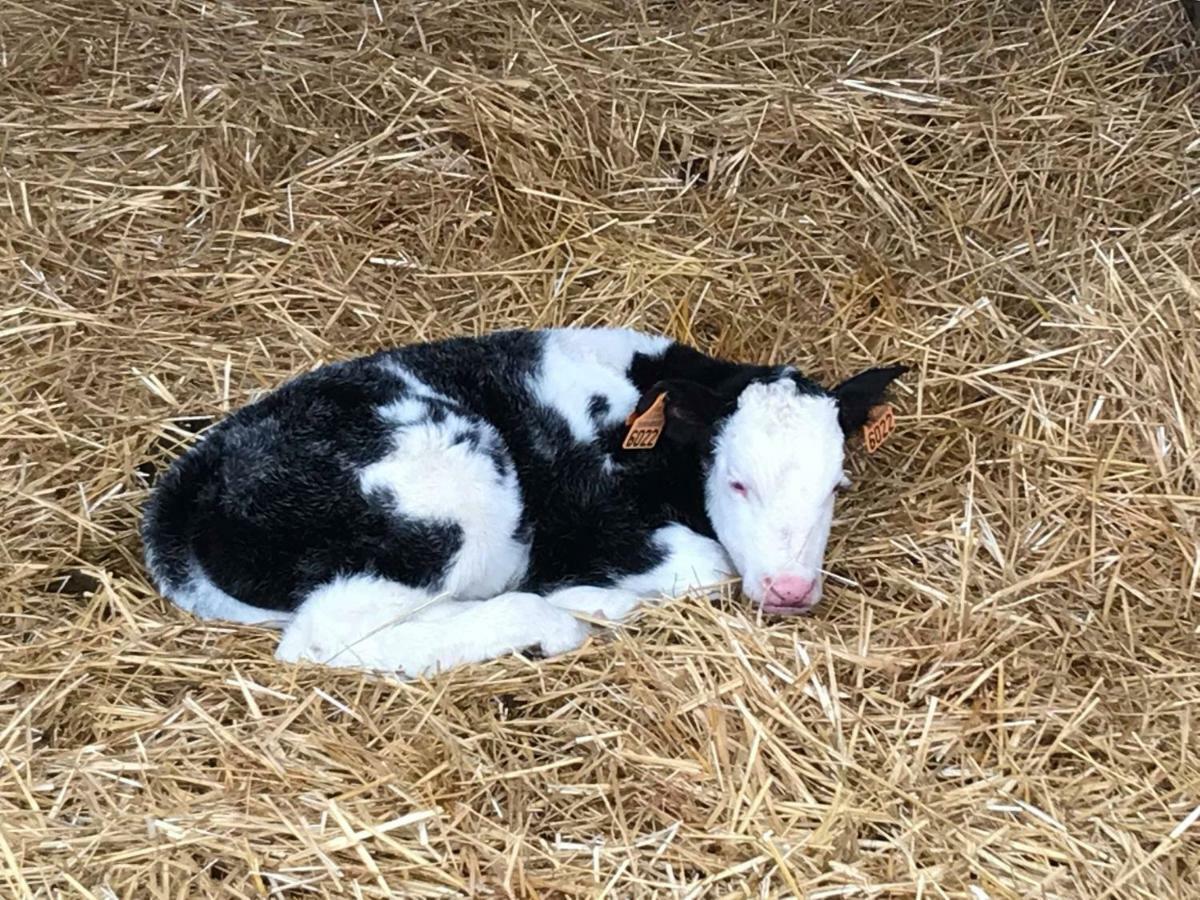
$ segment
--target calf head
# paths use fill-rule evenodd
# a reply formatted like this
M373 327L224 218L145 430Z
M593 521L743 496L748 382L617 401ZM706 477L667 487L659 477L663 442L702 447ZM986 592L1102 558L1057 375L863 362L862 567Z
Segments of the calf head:
M704 475L705 507L716 533L742 578L743 592L767 612L787 614L809 611L822 596L822 568L837 492L848 484L843 468L845 439L863 429L871 408L881 402L888 385L906 370L904 366L868 370L827 391L788 369L758 370L732 379L714 389L695 382L676 380L659 383L642 399L641 407L666 392L664 437L672 442L696 445Z

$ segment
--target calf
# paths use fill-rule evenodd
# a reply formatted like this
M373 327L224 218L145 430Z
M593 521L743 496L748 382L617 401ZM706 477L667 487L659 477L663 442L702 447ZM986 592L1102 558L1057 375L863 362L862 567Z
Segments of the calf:
M789 367L739 364L716 359L662 337L613 328L503 332L405 347L321 368L297 378L221 422L163 475L146 508L143 532L147 567L164 595L199 616L283 627L277 657L420 675L534 646L551 656L578 647L590 630L574 613L619 621L646 599L674 596L741 577L744 594L772 614L811 610L821 597L821 570L837 490L844 485L843 438L859 430L902 367L869 370L828 391Z

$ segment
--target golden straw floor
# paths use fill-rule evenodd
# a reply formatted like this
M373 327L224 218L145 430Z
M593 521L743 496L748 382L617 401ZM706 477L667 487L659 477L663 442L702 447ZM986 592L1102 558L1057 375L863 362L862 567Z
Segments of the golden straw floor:
M0 34L0 895L15 898L501 897L1200 898L1200 129L1200 58L1174 0L828 2L336 2L332 0L1 0ZM195 621L158 598L144 579L136 530L147 482L197 427L310 366L392 344L505 326L601 322L640 325L745 359L794 362L827 380L895 359L916 366L897 392L900 431L877 455L850 454L856 487L842 499L828 558L834 581L816 617L760 621L739 598L648 611L618 635L551 662L511 658L418 684L275 664L270 632Z

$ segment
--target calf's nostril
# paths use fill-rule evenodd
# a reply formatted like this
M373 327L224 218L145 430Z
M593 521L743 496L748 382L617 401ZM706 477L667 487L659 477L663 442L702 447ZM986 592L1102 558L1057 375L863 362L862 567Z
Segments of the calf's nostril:
M815 580L800 576L784 575L784 576L764 578L762 582L765 594L779 604L790 606L803 604L813 592Z

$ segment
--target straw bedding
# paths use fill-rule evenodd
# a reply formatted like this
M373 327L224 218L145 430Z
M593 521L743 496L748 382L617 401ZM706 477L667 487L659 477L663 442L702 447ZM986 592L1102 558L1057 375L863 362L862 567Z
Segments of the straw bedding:
M1200 431L1200 148L1197 53L1175 2L616 3L602 0L388 3L15 0L0 4L0 367L0 893L7 897L693 897L1200 898ZM508 326L607 322L652 328L746 360L789 360L828 380L880 361L914 364L897 395L899 433L874 457L856 449L829 552L830 590L817 616L764 621L735 596L715 605L683 600L559 660L507 659L418 683L275 664L270 632L190 620L147 587L135 529L149 478L207 422L305 368L391 344Z

